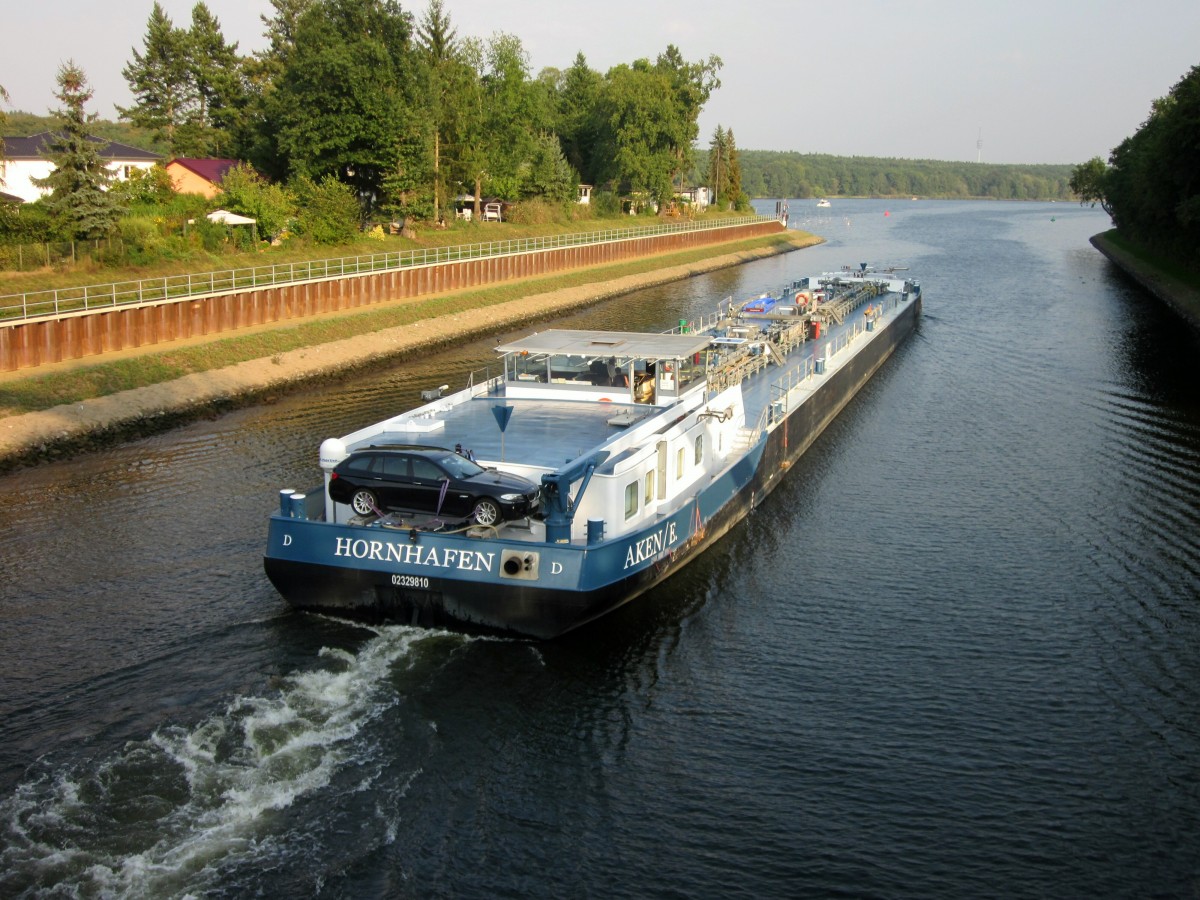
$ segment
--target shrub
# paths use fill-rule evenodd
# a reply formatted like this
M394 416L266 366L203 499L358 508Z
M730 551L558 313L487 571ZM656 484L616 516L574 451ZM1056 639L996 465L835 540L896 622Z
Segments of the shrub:
M623 212L621 198L611 191L597 191L592 194L591 203L596 216L605 218L618 216Z
M296 200L292 193L285 187L268 182L251 168L240 165L227 172L222 181L223 194L220 199L222 206L230 211L256 219L259 234L266 239L272 239L284 230L295 214Z
M109 191L123 206L138 205L162 205L170 202L175 195L171 179L164 166L157 164L147 169L134 169L127 179L115 182Z
M47 208L39 201L18 206L4 205L4 214L0 216L0 241L7 243L38 243L62 239L54 226L54 221Z
M126 252L135 257L159 255L165 242L157 223L153 218L144 216L125 216L117 222L117 232L125 246Z
M300 207L297 222L297 230L319 244L336 244L352 240L358 231L360 207L352 189L332 176L326 176L318 183L304 175L293 181L293 188Z
M510 207L508 213L508 220L513 223L527 225L542 225L565 222L570 218L568 209L561 203L554 203L541 198L530 198Z

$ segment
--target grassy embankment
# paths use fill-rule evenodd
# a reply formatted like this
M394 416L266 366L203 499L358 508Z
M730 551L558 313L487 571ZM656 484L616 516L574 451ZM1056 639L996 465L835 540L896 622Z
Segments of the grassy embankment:
M793 246L811 236L796 231L666 254L623 263L492 285L487 287L393 302L365 311L331 314L297 324L287 323L243 334L161 348L100 362L79 361L63 370L39 374L37 369L0 375L0 415L15 415L176 379L188 374L213 370L249 360L270 358L281 353L455 313L487 307L534 294L604 282L747 250ZM547 226L530 226L524 234L515 231L489 232L493 240L558 233ZM612 227L592 219L583 227L562 230L589 231ZM460 232L449 244L472 242ZM339 255L354 255L345 248L339 248ZM373 252L381 252L376 241ZM131 277L153 277L140 273Z
M1127 240L1114 228L1099 236L1120 250L1165 276L1193 289L1200 290L1200 274L1166 258L1154 255L1138 245Z
M613 230L626 230L685 220L623 216L605 218L582 216L576 219L525 224L512 222L490 223L455 221L444 228L422 228L414 239L387 234L381 241L363 235L353 242L335 246L319 245L293 239L277 247L263 245L258 251L210 253L197 246L191 248L185 257L160 259L152 264L114 268L87 259L67 266L46 267L29 271L0 271L0 296L91 285L276 265L322 259L346 258L438 248ZM706 213L696 218L707 221L741 217L734 213Z

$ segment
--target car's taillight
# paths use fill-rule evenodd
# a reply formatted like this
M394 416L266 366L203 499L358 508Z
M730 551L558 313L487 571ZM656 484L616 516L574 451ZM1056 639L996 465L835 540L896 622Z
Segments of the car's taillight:
M335 480L338 478L338 474L336 472L332 472L330 477L331 481Z

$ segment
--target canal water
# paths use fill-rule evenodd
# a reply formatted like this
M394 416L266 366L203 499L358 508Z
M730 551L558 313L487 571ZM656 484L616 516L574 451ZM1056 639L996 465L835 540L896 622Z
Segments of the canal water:
M1113 269L1086 241L1109 224L1103 213L1066 204L905 201L791 201L792 223L826 236L826 245L622 298L559 321L573 327L664 328L729 296L747 297L808 273L854 264L905 265L926 290L920 328L835 422L767 502L704 557L626 609L554 643L475 639L394 625L372 628L287 609L262 575L261 546L280 488L316 485L319 442L417 403L421 388L463 384L502 336L172 431L159 437L0 477L0 896L267 897L1196 897L1200 887L1200 343L1192 332Z

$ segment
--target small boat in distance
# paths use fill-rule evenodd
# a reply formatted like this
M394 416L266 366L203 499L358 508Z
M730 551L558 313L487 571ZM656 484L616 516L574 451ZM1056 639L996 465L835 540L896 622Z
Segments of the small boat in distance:
M780 292L740 302L728 298L714 313L661 334L551 329L497 346L501 371L472 378L465 389L429 402L320 445L319 462L325 480L308 491L280 490L280 511L271 517L264 563L267 577L294 607L457 630L553 638L610 612L664 580L717 541L769 495L803 453L916 326L923 301L918 282L862 265L794 281Z
M829 200L823 198L816 204L818 208L828 208L832 206Z

